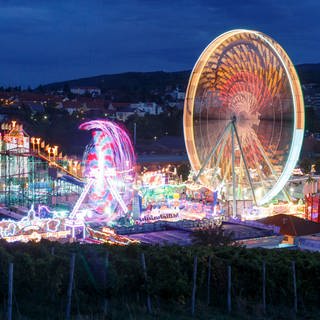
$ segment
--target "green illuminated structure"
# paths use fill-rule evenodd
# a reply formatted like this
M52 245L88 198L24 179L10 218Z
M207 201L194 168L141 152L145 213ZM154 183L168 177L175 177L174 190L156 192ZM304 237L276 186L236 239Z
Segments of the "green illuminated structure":
M31 204L44 204L52 206L63 205L71 205L75 202L82 190L82 181L76 176L68 172L66 165L66 160L49 158L40 153L38 149L30 148L30 138L24 131L22 126L12 122L12 124L2 124L1 128L2 130L0 145L0 204L11 207L14 206L20 206L29 208Z

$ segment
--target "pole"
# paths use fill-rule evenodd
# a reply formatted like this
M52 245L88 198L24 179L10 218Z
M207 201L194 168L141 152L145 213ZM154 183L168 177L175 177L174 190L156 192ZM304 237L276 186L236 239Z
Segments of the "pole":
M11 263L10 262L8 271L9 275L8 290L8 320L12 320L12 302L13 284L13 263Z
M193 277L193 281L192 298L192 303L191 307L192 315L193 316L195 312L195 304L196 288L197 271L197 256L195 256L194 259Z
M218 147L222 141L225 135L230 128L230 122L224 129L223 133L222 134L219 138L217 142L205 160L197 175L194 179L194 182L198 182L197 181L203 172L205 168L209 162L211 158L215 153Z
M134 132L133 136L134 140L134 148L136 145L136 122L134 122Z
M141 261L144 275L146 287L148 285L147 276L147 271L146 267L145 256L143 252L141 254ZM147 288L147 310L150 315L152 313L151 300L148 290Z
M232 217L235 218L236 218L237 214L236 199L236 185L235 166L235 150L234 127L232 124L231 131L231 135L232 153L232 185L233 203L233 208Z
M244 163L246 175L249 183L250 185L251 190L253 198L253 202L257 205L257 203L254 191L253 185L248 168L248 166L244 154L240 140L235 124L235 121L233 121L232 124L236 137L239 147L240 152Z
M109 259L109 253L107 250L105 258L105 277L104 282L105 288L106 288L108 280L108 275ZM106 316L108 312L108 300L106 297L104 300L104 311L103 309L104 316Z
M293 286L294 302L294 312L297 313L297 293L296 278L296 274L295 261L292 261L292 268L293 282Z
M265 261L263 261L262 266L262 298L263 312L265 315L266 311L266 266Z
M231 267L229 264L227 268L228 273L228 277L227 294L227 299L228 313L231 313Z
M212 257L210 256L209 255L208 264L208 270L207 287L207 305L210 305L211 289L210 291L211 275L211 261Z
M74 275L75 261L75 253L73 253L70 260L70 274L68 290L67 299L66 318L66 320L69 320L70 318L71 309L71 305L73 286Z

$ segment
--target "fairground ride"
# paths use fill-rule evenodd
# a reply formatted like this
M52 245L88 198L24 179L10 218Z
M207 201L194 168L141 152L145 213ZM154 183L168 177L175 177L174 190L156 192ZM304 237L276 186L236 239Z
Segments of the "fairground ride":
M188 156L195 174L194 180L225 195L226 200L231 200L233 216L237 215L236 200L251 200L254 204L261 205L269 202L283 190L298 160L304 133L304 107L302 93L298 77L293 65L283 48L271 38L260 32L248 30L232 30L221 35L211 42L203 52L196 63L191 74L186 94L184 110L184 133Z
M28 208L33 204L44 204L52 206L59 204L66 204L74 202L83 189L83 183L81 180L80 163L63 156L57 152L58 146L51 147L39 138L31 137L24 131L22 125L13 121L10 123L2 123L1 127L0 142L0 203L4 206L10 207L17 206Z
M133 147L129 136L125 130L118 125L108 120L94 120L81 124L80 129L86 130L92 130L93 139L91 144L87 148L84 158L84 176L86 180L85 186L69 217L72 220L81 215L88 221L96 222L111 223L123 215L129 212L128 205L132 205L133 193L132 187L135 175L135 157ZM87 197L89 201L88 210L82 211L81 207Z

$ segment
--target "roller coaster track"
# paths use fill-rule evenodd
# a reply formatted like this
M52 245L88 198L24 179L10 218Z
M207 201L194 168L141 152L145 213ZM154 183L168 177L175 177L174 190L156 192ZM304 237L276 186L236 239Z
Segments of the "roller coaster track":
M44 155L40 153L33 151L24 151L19 148L15 149L17 148L9 150L0 152L1 155L5 155L18 156L26 157L31 156L39 158L47 162L50 167L54 167L60 170L66 174L80 181L81 182L83 182L83 178L75 174L69 170L65 168L56 162L55 160L51 159Z

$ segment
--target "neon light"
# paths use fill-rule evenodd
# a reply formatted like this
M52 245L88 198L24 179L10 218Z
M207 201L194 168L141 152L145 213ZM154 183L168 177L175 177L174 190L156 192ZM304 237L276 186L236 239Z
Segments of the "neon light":
M127 202L133 198L127 195L133 190L131 186L134 175L135 158L132 144L127 132L118 125L106 120L94 120L83 124L78 128L86 130L93 130L93 141L86 155L84 175L87 179L92 180L92 188L87 191L91 207L96 213L91 212L91 218L88 214L86 219L100 219L99 215L103 217L105 222L110 222L118 217L121 212L128 213ZM75 218L80 207L77 202L69 218Z
M25 242L30 241L40 241L41 238L58 238L65 237L71 233L65 230L64 221L66 220L53 217L55 218L40 218L40 212L44 207L39 205L37 213L34 209L33 204L28 212L27 216L18 221L8 220L4 220L0 221L0 238L4 239L9 242L21 241ZM54 215L54 211L50 211L46 206L46 210Z
M52 219L48 221L47 220L46 226L46 230L49 232L57 232L61 223L61 221L57 219ZM53 228L50 226L53 225Z
M104 227L101 231L95 230L89 227L87 227L88 234L89 234L91 238L100 241L100 242L109 244L114 245L118 245L122 246L130 244L137 244L141 242L138 240L133 240L124 236L117 235L112 229L106 228Z
M65 230L67 231L62 231L52 232L42 233L34 232L29 235L19 235L6 237L2 237L8 242L15 242L19 241L20 242L24 242L33 241L38 242L43 238L48 239L52 238L56 239L67 238L70 234L70 230Z

